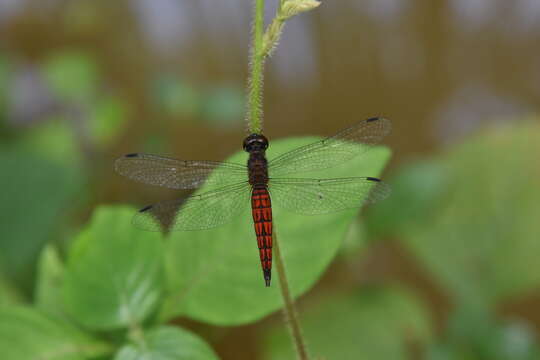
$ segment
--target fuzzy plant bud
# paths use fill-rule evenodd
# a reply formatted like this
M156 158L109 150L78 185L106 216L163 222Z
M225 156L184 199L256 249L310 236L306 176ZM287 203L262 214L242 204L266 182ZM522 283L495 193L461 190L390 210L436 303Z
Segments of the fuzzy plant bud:
M303 12L309 11L319 6L322 2L315 0L288 0L283 4L281 14L283 20L290 18Z
M271 55L273 51L276 47L279 41L285 22L290 18L301 13L317 8L322 3L317 0L279 0L283 1L278 9L278 13L264 34L263 41L263 45L259 55L263 58Z

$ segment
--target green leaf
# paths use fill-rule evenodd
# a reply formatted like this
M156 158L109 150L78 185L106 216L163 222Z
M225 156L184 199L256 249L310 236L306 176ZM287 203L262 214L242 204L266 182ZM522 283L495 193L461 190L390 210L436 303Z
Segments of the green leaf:
M56 250L53 246L49 245L42 250L38 265L38 275L35 293L35 306L45 312L59 316L65 316L65 307L63 303L62 291L61 291L64 279L64 264L62 263Z
M202 107L203 118L210 123L216 125L225 127L234 124L239 124L242 118L242 114L245 108L244 95L241 88L230 86L222 86L214 89L205 96L203 108Z
M364 223L362 222L360 218L356 218L350 225L343 242L343 244L340 250L340 255L347 259L354 261L358 261L358 253L363 250L368 245L366 237L366 232Z
M392 185L392 196L378 206L368 209L365 216L365 223L369 237L373 239L389 236L400 236L409 226L413 226L420 218L427 222L434 215L448 188L448 178L445 173L446 167L440 162L432 160L420 160L401 167L395 175L391 176L389 181Z
M2 306L11 305L19 303L23 301L21 294L12 286L6 278L0 273L0 307Z
M60 322L29 307L0 307L0 353L3 359L16 360L42 359L53 360L83 360L109 352L109 347L86 336L78 330Z
M90 134L95 143L101 147L109 145L119 134L125 125L126 121L127 106L118 99L111 97L105 97L93 105L91 117L89 120L89 126Z
M39 155L17 149L0 146L0 169L9 169L9 171L3 171L0 177L0 187L2 191L2 200L0 204L0 216L2 227L2 235L0 239L0 263L3 268L5 276L13 283L30 292L33 287L33 280L36 262L42 247L51 234L54 226L65 220L65 212L74 197L80 190L82 180L76 170L48 160Z
M29 128L19 140L17 147L25 151L31 152L38 151L40 155L56 163L69 166L77 169L82 159L81 149L78 144L78 140L75 133L75 129L70 126L66 118L59 117L53 117L44 122Z
M449 316L448 328L444 338L444 342L433 345L429 350L427 358L431 360L438 360L471 359L478 360L531 360L538 359L540 355L540 347L535 338L534 328L522 320L514 319L501 321L495 318L495 314L484 308L477 308L465 306L461 306Z
M218 358L208 344L197 336L183 329L176 327L163 326L147 332L143 343L138 345L127 345L120 349L114 360L214 360Z
M49 59L44 66L45 75L50 85L55 92L62 100L79 103L88 103L97 95L99 75L95 64L88 55L83 53L71 52L59 53Z
M153 97L159 107L169 115L184 117L192 117L196 116L200 113L202 104L202 94L190 84L176 78L173 74L160 76L155 82L153 92Z
M411 293L402 289L389 287L383 288L364 288L352 294L334 294L302 312L300 318L307 345L313 358L336 359L375 359L394 360L409 359L408 348L426 347L431 340L432 329L428 316L419 302ZM266 340L266 359L292 360L296 358L289 334L282 325L269 333Z
M251 215L246 204L246 211L234 219L230 224L211 230L172 233L167 243L168 296L161 314L162 318L171 318L177 314L214 324L229 325L253 322L280 308L282 304L276 270L273 274L272 286L265 289ZM356 209L320 216L302 216L283 211L278 204L273 204L275 230L281 246L293 295L298 296L308 290L319 278L334 257L348 231L349 226L357 215ZM348 162L342 166L328 170L310 173L306 177L326 178L379 175L390 156L390 151L383 147L379 147L366 154ZM268 152L270 159L281 153L317 140L318 138L299 138L273 141ZM246 163L246 152L233 155L228 161Z
M428 216L418 216L410 221L403 234L407 245L436 278L446 288L460 301L489 305L510 297L523 294L540 286L539 238L540 230L540 188L537 183L540 176L540 167L536 166L540 149L540 125L532 124L506 126L489 131L449 150L438 159L445 169L447 187L445 192Z
M97 208L88 226L79 234L70 250L65 278L64 298L70 314L81 323L92 329L113 329L126 327L134 323L140 323L155 309L160 299L163 285L163 249L161 237L158 233L140 231L131 225L131 219L135 212L131 207L111 206Z

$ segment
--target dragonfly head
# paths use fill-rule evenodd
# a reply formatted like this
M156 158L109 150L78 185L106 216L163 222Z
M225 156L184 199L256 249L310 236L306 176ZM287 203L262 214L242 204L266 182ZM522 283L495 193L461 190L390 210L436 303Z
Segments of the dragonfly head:
M268 140L263 135L259 134L252 134L245 138L245 139L243 143L243 147L246 152L261 151L265 151L268 147Z

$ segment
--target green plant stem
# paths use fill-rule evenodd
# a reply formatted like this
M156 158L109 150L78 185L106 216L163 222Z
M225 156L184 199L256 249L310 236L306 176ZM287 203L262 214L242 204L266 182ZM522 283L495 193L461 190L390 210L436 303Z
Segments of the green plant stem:
M255 0L255 13L253 27L253 35L251 53L251 72L249 80L248 101L248 128L250 133L262 133L262 107L263 83L264 60L264 56L262 52L264 28L264 0Z
M281 10L279 8L277 16L273 20L269 26L268 29L264 35L263 47L261 51L262 51L263 58L270 56L277 45L281 36L285 22L284 18L280 16Z
M287 279L284 263L276 233L274 230L273 242L276 264L276 268L278 273L281 293L284 300L284 313L286 318L286 322L289 328L296 350L298 359L303 360L309 360L309 357L306 344L302 334L301 329L293 299L292 298Z
M100 343L98 344L84 345L80 347L81 352L88 358L112 358L117 349L116 347L110 344L104 343Z
M136 321L132 321L129 326L128 336L132 342L136 344L142 349L147 349L147 345L145 337L143 328Z

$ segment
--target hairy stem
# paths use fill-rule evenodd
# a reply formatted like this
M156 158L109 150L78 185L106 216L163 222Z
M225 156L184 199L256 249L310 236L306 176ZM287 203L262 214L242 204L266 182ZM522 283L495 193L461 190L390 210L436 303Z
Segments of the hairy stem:
M133 321L129 323L128 337L132 342L136 344L142 349L147 349L147 345L143 328L142 328L138 322L134 321Z
M298 360L309 360L309 357L306 344L302 334L301 329L293 299L292 298L288 283L282 254L281 253L276 233L274 230L273 241L276 264L276 268L278 273L281 293L284 300L284 312L287 324L293 340L296 349Z
M277 45L281 36L286 21L291 18L304 12L314 9L320 5L320 0L279 0L277 14L266 30L264 32L264 14L265 4L264 0L255 0L255 8L252 35L252 42L250 58L250 72L248 84L248 109L247 119L249 132L260 134L262 130L263 113L262 109L264 69L265 61L266 57L270 56Z
M263 85L264 55L262 54L264 27L264 0L255 0L255 10L253 26L253 33L250 64L251 68L249 81L248 98L248 129L250 133L262 133L262 105Z

